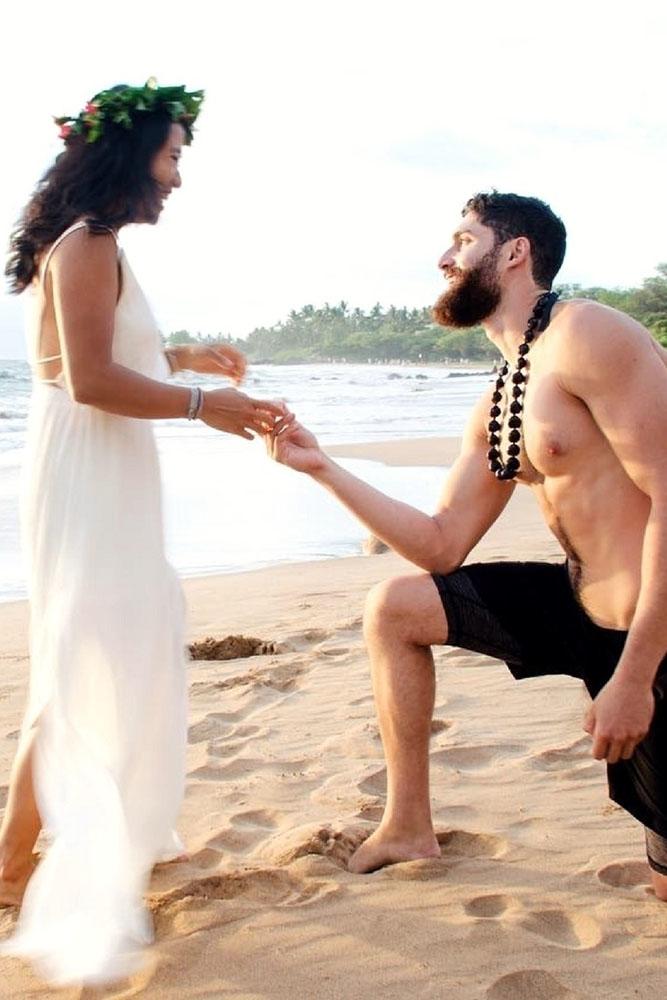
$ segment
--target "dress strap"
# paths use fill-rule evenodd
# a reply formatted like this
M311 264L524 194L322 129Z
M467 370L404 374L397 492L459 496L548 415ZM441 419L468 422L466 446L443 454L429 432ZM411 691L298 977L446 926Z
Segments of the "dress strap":
M80 229L88 227L88 220L80 220L69 227L55 240L49 249L41 269L41 280L44 281L51 258L54 252L64 239L72 233ZM118 245L118 238L116 232L108 226L100 223L95 223L95 228L104 230L112 234Z
M72 233L80 229L89 227L87 220L80 220L69 227L54 241L49 250L41 267L40 281L44 284L49 263L54 252L63 240ZM62 359L62 352L48 357L35 359L38 365ZM104 230L112 234L118 247L118 238L116 232L106 225L99 223L94 223L97 229ZM59 384L59 379L40 379L41 382L48 384Z

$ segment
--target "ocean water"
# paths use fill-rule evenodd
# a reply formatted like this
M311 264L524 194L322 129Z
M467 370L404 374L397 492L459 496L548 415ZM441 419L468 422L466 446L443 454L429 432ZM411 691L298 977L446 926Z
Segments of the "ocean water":
M219 434L204 425L175 420L155 422L164 485L166 542L170 559L183 576L238 571L280 563L358 554L366 531L316 483L268 460L262 443ZM242 388L252 396L284 400L324 444L438 436L459 436L474 403L489 382L489 371L451 371L446 368L359 364L254 367ZM29 366L22 361L0 361L0 601L25 597L25 581L19 541L18 495L31 385ZM396 468L365 460L341 459L341 464L379 489L429 512L434 506L443 477L442 468ZM210 387L221 384L212 378L186 375L182 380Z

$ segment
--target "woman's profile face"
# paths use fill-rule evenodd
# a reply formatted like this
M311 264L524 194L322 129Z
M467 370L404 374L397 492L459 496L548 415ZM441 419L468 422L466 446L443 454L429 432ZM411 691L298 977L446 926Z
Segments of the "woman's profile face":
M181 186L181 179L179 171L179 163L185 138L185 132L182 126L174 122L170 127L169 133L164 143L155 155L151 164L151 176L158 184L158 196L150 218L146 218L147 222L153 223L157 222L166 200L173 189Z

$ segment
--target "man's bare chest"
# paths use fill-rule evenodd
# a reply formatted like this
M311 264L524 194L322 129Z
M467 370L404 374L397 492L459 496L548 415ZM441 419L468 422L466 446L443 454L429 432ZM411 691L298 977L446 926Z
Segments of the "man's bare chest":
M565 391L553 373L532 372L523 401L521 437L520 471L516 479L529 485L536 485L555 477L575 475L588 456L592 456L602 443L601 434L590 412L583 402ZM504 451L507 445L507 428L505 425L502 436Z

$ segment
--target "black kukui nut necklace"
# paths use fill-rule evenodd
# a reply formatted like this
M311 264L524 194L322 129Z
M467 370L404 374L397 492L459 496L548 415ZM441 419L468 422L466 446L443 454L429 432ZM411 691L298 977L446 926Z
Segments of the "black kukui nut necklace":
M498 373L489 413L488 434L489 451L487 455L490 469L497 479L506 481L515 478L520 469L521 435L523 404L528 378L528 354L532 343L537 333L545 330L548 324L553 306L558 298L558 292L545 292L537 300L527 326L523 341L518 348L518 359L515 372L512 376L512 401L509 405L508 436L507 460L503 461L500 449L504 419L500 404L502 402L505 383L510 370L509 362L505 361Z

